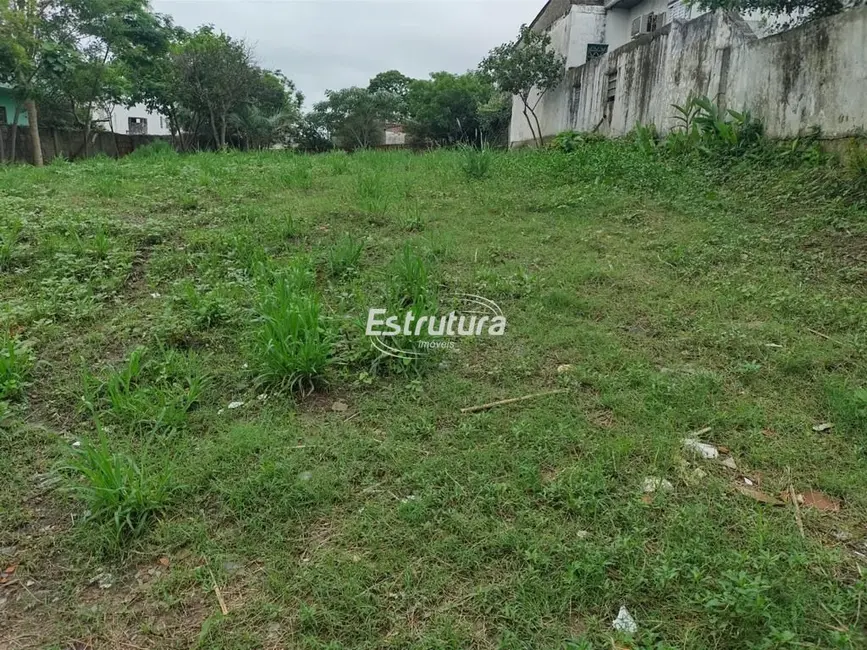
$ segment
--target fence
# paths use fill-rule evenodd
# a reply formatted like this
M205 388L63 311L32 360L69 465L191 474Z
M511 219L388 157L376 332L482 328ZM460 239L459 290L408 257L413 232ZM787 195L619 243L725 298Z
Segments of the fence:
M171 141L169 137L161 136L114 134L109 132L95 131L90 133L88 146L85 148L85 133L81 131L74 131L54 129L40 129L41 146L43 154L43 158L46 163L59 156L69 159L78 159L102 153L111 157L122 157L145 145L158 140ZM18 127L15 162L31 162L33 158L30 134L27 127ZM3 125L0 129L0 137L4 138L4 150L6 159L9 160L11 153L11 128Z

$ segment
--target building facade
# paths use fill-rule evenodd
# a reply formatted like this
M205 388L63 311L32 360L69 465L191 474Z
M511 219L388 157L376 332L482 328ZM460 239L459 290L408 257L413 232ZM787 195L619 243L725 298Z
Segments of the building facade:
M29 126L27 114L24 108L23 104L19 103L13 95L10 87L0 83L0 127L8 126L12 125L17 111L18 119L17 124L20 126Z
M724 106L739 110L747 109L764 122L770 137L793 137L816 125L826 137L846 137L867 126L867 7L858 8L784 32L768 35L759 16L746 20L733 12L701 13L677 0L550 0L530 26L551 35L552 47L566 58L566 70L560 86L544 94L536 109L543 138L568 130L600 133L612 136L624 135L640 124L653 124L662 134L674 127L672 104L683 104L690 94L705 95ZM532 133L524 116L520 99L514 97L509 144L517 146L533 143Z
M110 108L110 112L105 110L96 111L96 119L102 122L107 130L112 130L116 133L131 135L151 135L166 136L171 135L168 118L158 113L149 111L144 105L139 104L131 107L116 105Z

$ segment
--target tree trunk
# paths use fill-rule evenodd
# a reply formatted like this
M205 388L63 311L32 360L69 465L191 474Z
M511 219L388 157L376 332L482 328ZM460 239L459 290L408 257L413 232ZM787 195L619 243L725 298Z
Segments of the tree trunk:
M41 140L39 132L37 107L34 99L28 99L25 103L29 124L29 128L32 150L32 161L34 166L39 167L43 167L43 155L41 145Z
M209 110L211 128L214 139L216 149L220 149L220 141L215 118L213 111Z
M17 153L17 143L18 121L20 117L20 105L16 104L11 130L10 141L10 154L9 156L10 162L15 162Z
M220 149L223 150L227 149L226 140L227 122L225 113L221 117L220 145Z
M0 124L0 164L1 164L6 162L5 147L5 129L4 125Z
M538 145L538 142L536 134L528 112L528 108L525 103L525 107L523 111L524 116L532 135L534 144Z
M534 109L531 108L530 110L533 116L534 120L536 124L538 137L538 145L540 149L543 145L543 137L541 131L541 127L537 116Z

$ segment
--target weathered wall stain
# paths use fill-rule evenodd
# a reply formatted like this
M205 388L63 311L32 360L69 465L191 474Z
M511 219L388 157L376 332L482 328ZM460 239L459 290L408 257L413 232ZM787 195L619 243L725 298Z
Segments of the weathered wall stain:
M723 13L707 14L687 23L671 22L653 34L645 35L597 59L567 71L563 85L545 95L538 110L544 136L552 136L564 130L598 131L615 136L624 135L638 124L653 124L663 133L673 128L671 104L683 104L690 93L708 96L735 110L747 109L763 120L770 137L794 137L815 125L828 137L844 137L867 125L867 6L759 40L739 16ZM514 144L532 140L520 111L513 110L511 140ZM617 89L611 120L603 119L610 72L617 71ZM580 90L574 94L575 85L580 83Z

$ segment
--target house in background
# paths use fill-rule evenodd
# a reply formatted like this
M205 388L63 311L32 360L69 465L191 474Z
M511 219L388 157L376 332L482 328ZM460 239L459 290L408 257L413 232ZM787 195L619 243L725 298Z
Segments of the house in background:
M384 130L383 146L387 147L404 146L406 143L406 134L404 126L398 123L389 123L385 125Z
M19 115L17 123L20 126L28 126L29 123L27 115L23 105L19 103L13 95L10 87L4 84L0 84L0 127L11 126L15 117L16 107L19 107Z
M167 136L171 135L168 119L161 114L149 111L144 105L139 104L131 107L115 105L108 110L101 109L96 111L95 118L103 124L105 129L119 134L136 135L148 135Z
M706 96L723 108L746 110L763 122L767 134L774 138L792 138L817 127L825 138L847 138L867 127L867 7L859 7L780 32L785 20L767 26L759 13L743 16L733 12L705 12L676 0L549 0L529 28L551 35L551 48L567 60L561 84L540 96L534 91L528 104L535 107L542 138L550 138L564 131L595 132L613 137L625 136L638 125L652 125L663 135L677 126L671 105L683 105L690 96ZM509 137L510 147L535 143L535 125L527 124L521 99L514 97Z

